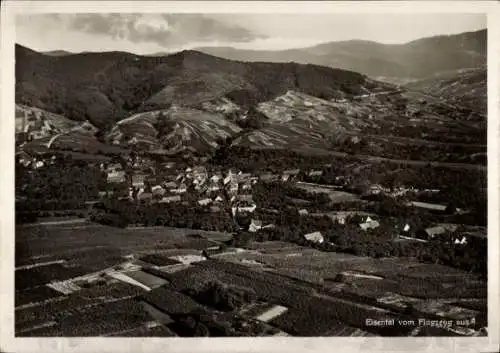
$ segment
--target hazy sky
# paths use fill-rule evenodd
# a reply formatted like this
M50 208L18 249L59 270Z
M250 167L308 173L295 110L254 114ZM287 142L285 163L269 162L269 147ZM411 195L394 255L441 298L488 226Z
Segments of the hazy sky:
M404 14L286 14L282 15L268 14L62 14L43 14L18 16L16 20L16 39L18 43L39 51L56 50L60 49L74 52L119 50L143 54L166 51L174 51L204 46L231 46L244 49L256 49L275 50L308 46L323 42L356 39L370 40L385 43L402 43L423 37L445 34L453 34L486 28L486 16L479 14Z

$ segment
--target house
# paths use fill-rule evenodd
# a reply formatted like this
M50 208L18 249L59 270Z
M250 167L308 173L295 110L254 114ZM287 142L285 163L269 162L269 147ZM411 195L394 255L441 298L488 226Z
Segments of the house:
M26 167L30 165L32 163L33 159L29 154L24 151L21 151L16 153L16 157L19 162L20 163L24 166Z
M246 182L243 182L241 185L241 189L244 190L250 190L252 189L252 185L250 181Z
M214 200L215 203L222 203L224 200L219 194Z
M360 227L365 231L369 229L374 229L380 226L380 223L377 221L370 218L372 217L367 217L366 221L365 222L360 224Z
M257 206L254 204L248 204L244 203L246 204L239 205L236 207L232 207L232 213L233 217L239 212L246 213L244 212L252 213L254 212Z
M375 185L371 185L370 188L369 192L372 194L376 195L381 193L384 192L390 192L390 190L378 184L373 184Z
M302 216L308 215L308 213L307 209L302 209L300 210L299 211L299 215Z
M173 189L177 188L177 183L176 183L172 181L168 182L167 182L163 184L163 187L168 190L169 189Z
M311 241L317 243L322 243L324 242L324 238L321 232L312 232L314 233L309 233L304 235L304 238L309 241Z
M132 175L132 186L136 188L143 188L144 186L145 175L143 174L136 174Z
M282 173L284 174L292 176L295 176L299 174L300 173L300 169L289 169L291 170L286 170Z
M252 202L253 200L253 196L250 194L241 194L236 196L236 200L244 202Z
M210 182L214 184L215 184L219 183L222 179L222 175L218 174L213 175L210 179Z
M224 179L223 181L224 185L226 185L232 183L237 183L238 181L238 175L233 173L231 170L230 170L227 175Z
M179 194L186 193L187 191L187 186L185 184L181 184L175 189L171 189L170 192L172 193Z
M44 161L36 161L34 165L34 168L37 169L43 167L45 165Z
M231 194L237 194L238 192L239 187L238 183L234 182L231 182L228 187L228 192Z
M210 183L207 188L207 191L212 192L214 192L220 190L219 184L218 186L216 183Z
M262 229L263 225L262 221L260 220L255 220L253 218L249 227L249 231L252 232L256 232L261 229Z
M427 228L423 231L425 232L424 236L426 235L429 240L430 237L430 239L434 238L439 235L446 233L446 231L445 227L441 226L436 226L434 227Z
M198 202L197 203L202 206L206 206L210 204L213 201L209 198L205 198L205 199L198 200Z
M112 172L122 171L123 169L121 164L117 163L112 163L114 164L109 164L106 169L107 173Z
M403 226L403 231L406 232L408 232L410 229L410 225L409 224L405 224L404 228Z
M167 203L180 202L181 200L181 196L179 195L174 195L170 196L166 196L162 198L159 202L160 203Z
M246 181L250 182L251 174L249 173L244 173L240 172L237 176L238 183L239 182L246 182Z
M148 192L142 192L137 195L137 199L140 201L145 202L150 202L152 199L153 198L153 194Z
M269 173L267 174L261 174L259 177L260 180L263 181L268 182L272 181L277 180L279 176L274 174L269 174Z
M125 181L126 177L125 172L121 170L116 171L108 172L107 177L107 182L110 183L120 183Z
M457 238L454 240L454 244L457 245L463 245L467 244L467 238L464 236L460 237L462 238Z
M192 173L194 178L198 180L204 180L208 178L208 174L206 168L203 166L197 166L193 168Z
M319 170L311 170L308 174L308 176L314 177L318 177L322 175L323 173L323 171Z
M161 196L165 195L166 191L166 190L161 187L159 188L156 187L152 188L152 194L155 196Z
M164 188L160 185L155 185L151 187L151 191L154 192L156 190L160 190Z

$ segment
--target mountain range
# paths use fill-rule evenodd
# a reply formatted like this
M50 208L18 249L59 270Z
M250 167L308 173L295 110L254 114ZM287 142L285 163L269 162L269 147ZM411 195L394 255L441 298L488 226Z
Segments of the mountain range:
M354 40L326 43L306 48L275 51L242 50L229 47L202 47L197 50L213 55L234 60L276 62L290 62L305 63L338 68L359 72L374 77L379 76L420 79L433 75L438 72L477 67L486 63L487 53L487 30L478 31L446 36L438 36L420 39L403 44L384 44L370 41Z
M484 64L486 30L454 36L427 38L403 45L389 46L371 42L354 41L331 43L301 50L274 52L275 58L287 62L263 62L251 53L231 51L243 56L240 61L226 59L199 51L188 50L165 56L144 56L121 52L86 53L74 54L58 51L44 54L16 44L16 102L22 114L16 120L20 133L30 115L38 117L31 126L41 126L43 138L31 142L54 148L86 150L87 144L93 152L133 146L171 153L190 151L202 154L215 149L229 139L233 145L255 148L293 148L329 151L360 152L397 158L402 152L386 146L396 139L413 155L427 144L439 143L445 133L450 143L471 142L477 144L465 156L480 152L485 134L486 70ZM339 57L361 72L329 67L342 62ZM297 61L297 52L324 59L321 65L306 56ZM56 126L71 126L66 130ZM90 131L99 131L92 137Z

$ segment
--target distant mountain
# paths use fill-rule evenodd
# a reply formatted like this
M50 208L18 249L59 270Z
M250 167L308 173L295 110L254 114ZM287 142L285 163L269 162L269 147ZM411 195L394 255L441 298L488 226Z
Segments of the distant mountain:
M355 40L327 43L307 48L276 51L265 51L241 50L228 47L203 47L196 50L220 57L236 60L254 62L293 62L326 66L359 72L371 76L382 76L400 78L424 78L440 72L468 68L473 68L486 64L487 33L486 29L478 31L446 36L438 36L420 39L404 44L389 45L370 41Z
M49 51L43 52L43 54L51 56L65 56L75 54L73 53L68 51L62 50L52 50L54 51Z
M355 95L383 85L355 72L318 66L287 63L248 63L232 61L195 51L183 51L172 55L160 57L149 57L120 52L87 53L64 56L48 56L18 45L16 49L16 103L38 107L64 116L71 120L88 121L99 127L109 127L117 121L137 112L167 108L174 104L190 107L197 107L204 102L225 97L239 105L248 106L271 99L290 90L328 98Z

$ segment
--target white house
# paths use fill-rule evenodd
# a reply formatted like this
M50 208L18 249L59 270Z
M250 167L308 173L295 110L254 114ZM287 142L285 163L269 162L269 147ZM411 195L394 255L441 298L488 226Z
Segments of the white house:
M222 176L216 174L214 175L210 178L210 181L213 183L218 183L222 178Z
M380 224L378 221L374 220L369 217L368 216L365 222L360 224L360 227L365 231L369 229L374 229L380 226Z
M210 192L214 192L220 190L220 188L217 184L213 183L211 183L208 187L208 191Z
M144 186L144 182L145 176L142 174L134 174L136 175L132 175L132 185L137 188L145 187Z
M164 183L164 187L167 189L173 189L177 188L177 183L176 183L172 181L170 182L168 182Z
M263 225L261 220L255 220L253 218L249 227L249 231L252 232L256 232L261 229Z
M314 233L309 233L304 235L304 237L306 240L318 243L322 243L324 242L324 238L321 232L312 232Z
M308 213L307 209L302 209L300 210L299 211L299 215L303 216L308 215Z
M307 174L310 176L321 176L323 173L323 171L319 170L312 170Z
M237 212L244 212L253 213L255 210L257 206L254 204L252 205L246 206L242 206L232 207L232 215L235 216Z
M210 204L213 201L209 198L205 198L205 199L198 200L198 204L202 206L206 206Z
M463 237L460 239L456 238L454 242L455 245L462 245L467 244L467 240L465 236L461 236Z
M180 186L179 184L179 187L175 189L171 189L170 192L177 194L179 194L186 193L187 191L187 186L185 184L181 184Z
M159 202L160 203L165 203L180 202L181 200L181 199L180 195L174 195L170 196L166 196L162 198Z

